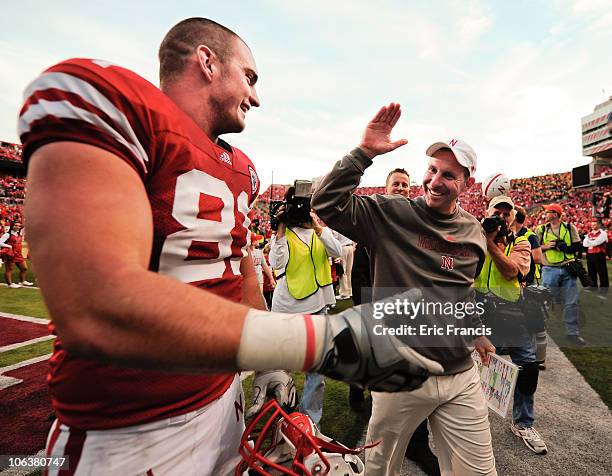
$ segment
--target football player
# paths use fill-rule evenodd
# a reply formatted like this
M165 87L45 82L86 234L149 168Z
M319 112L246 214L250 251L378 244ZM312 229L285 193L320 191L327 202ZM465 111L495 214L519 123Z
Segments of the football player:
M51 316L51 330L57 335L48 379L57 420L52 426L46 449L49 456L68 456L72 474L113 474L218 475L230 473L236 465L243 424L243 398L237 370L311 370L346 381L390 391L412 388L441 368L390 337L376 344L357 309L332 317L267 313L249 254L249 210L259 192L259 177L247 155L219 138L223 134L243 131L247 112L261 104L256 91L257 68L248 45L232 31L206 18L189 18L172 27L160 45L160 89L129 70L98 59L70 59L47 69L27 87L18 127L28 171L28 194L25 213L40 287ZM273 376L268 375L267 388L275 388ZM278 380L286 384L286 375L278 371Z

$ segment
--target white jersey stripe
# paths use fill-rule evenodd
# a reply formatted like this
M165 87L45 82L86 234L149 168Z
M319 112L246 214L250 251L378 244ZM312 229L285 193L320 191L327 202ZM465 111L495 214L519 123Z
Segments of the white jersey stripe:
M66 457L65 452L66 447L70 435L68 427L64 425L60 425L60 431L56 441L52 448L50 452L48 452L47 457L58 458ZM59 467L55 466L56 467L51 466L48 470L48 476L58 476L60 471ZM55 420L50 432L50 437L54 430L55 426L60 423L56 420ZM69 464L77 464L70 461ZM50 440L46 443L49 444Z
M67 119L75 119L90 123L109 134L118 142L128 148L139 162L145 171L147 170L145 161L140 153L137 146L129 142L118 132L101 118L97 115L91 112L77 107L67 100L55 101L39 100L37 104L32 104L21 116L19 120L19 128L20 134L27 133L30 129L30 124L49 115Z
M139 141L126 116L110 101L92 85L74 76L65 73L50 72L41 75L28 86L24 93L24 101L37 91L43 91L49 89L57 89L62 91L76 94L108 115L116 124L122 128L125 136L129 138L131 145L130 150L135 150L134 154L145 166L148 161L148 157L144 149ZM26 112L20 117L18 128L18 133L20 136L30 130L30 123L36 119L25 120L24 117L34 105L31 105ZM75 118L71 115L61 116L62 117ZM72 108L79 109L69 103L68 103ZM105 129L111 128L107 123ZM102 122L100 118L95 124ZM37 119L45 116L38 116ZM116 131L114 135L119 134Z

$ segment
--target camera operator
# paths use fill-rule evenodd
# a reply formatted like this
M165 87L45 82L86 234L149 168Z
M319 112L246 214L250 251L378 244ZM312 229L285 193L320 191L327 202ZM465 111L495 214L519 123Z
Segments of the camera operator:
M584 346L587 342L579 335L578 318L578 299L579 293L577 285L577 277L570 268L571 264L575 259L575 253L581 250L582 244L578 231L573 224L561 222L563 210L559 204L552 204L545 207L547 223L541 225L535 230L541 244L544 256L544 263L542 269L542 285L552 290L553 294L561 297L564 304L564 318L567 336L569 341L576 345Z
M535 333L529 329L521 303L521 282L528 273L531 259L531 245L527 236L515 237L510 230L515 218L514 202L507 196L498 196L491 200L483 225L487 240L487 254L484 265L475 282L475 288L486 303L486 320L492 331L491 340L496 347L498 354L508 353L514 363L521 366L514 395L512 432L524 441L527 447L537 454L546 454L547 448L541 436L533 427L534 417L534 394L537 387L539 368L536 359L536 344Z
M277 230L276 235L271 238L270 263L277 277L277 282L272 301L272 312L326 314L327 306L335 303L329 257L342 257L342 247L329 228L321 226L315 214L311 210L309 196L296 197L296 187L290 187L286 193L284 203L277 210L273 224ZM318 425L322 416L324 381L323 375L315 373L306 373L300 411L309 415L313 422Z

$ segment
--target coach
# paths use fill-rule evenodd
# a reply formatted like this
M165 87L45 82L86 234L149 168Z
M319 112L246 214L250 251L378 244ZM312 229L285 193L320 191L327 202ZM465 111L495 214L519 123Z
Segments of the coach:
M486 249L484 233L476 219L458 206L457 197L475 183L476 155L469 145L457 139L433 144L427 151L430 158L423 182L424 195L413 200L398 196L357 196L352 193L357 187L366 168L370 166L373 158L407 144L406 140L390 141L390 133L401 115L399 103L382 108L366 127L360 145L342 159L322 181L312 198L312 206L329 226L368 248L373 269L373 294L375 299L385 294L390 288L469 289L484 260ZM378 445L366 451L366 472L373 475L398 475L409 439L419 423L428 417L442 474L469 475L496 475L486 403L480 387L480 380L468 347L440 346L417 349L424 355L439 362L444 367L444 376L432 376L417 390L389 395L372 391L373 408L366 442L381 441ZM494 351L494 347L483 337L475 343L486 362L486 351Z

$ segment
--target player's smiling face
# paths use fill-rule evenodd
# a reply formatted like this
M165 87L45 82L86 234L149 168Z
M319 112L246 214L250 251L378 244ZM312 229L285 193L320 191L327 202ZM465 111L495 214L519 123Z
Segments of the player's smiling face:
M398 172L394 172L389 178L386 185L386 195L401 195L409 199L410 185L409 177L405 174Z
M231 52L225 62L219 64L221 74L218 79L220 83L213 100L214 109L217 116L217 136L224 133L241 132L245 127L245 116L251 107L259 107L260 103L255 86L258 78L256 65L250 49L241 40L236 38Z
M430 159L423 181L423 187L427 206L442 214L450 214L454 212L458 196L471 185L474 180L473 178L466 179L463 167L459 164L454 155L449 149L439 149Z

